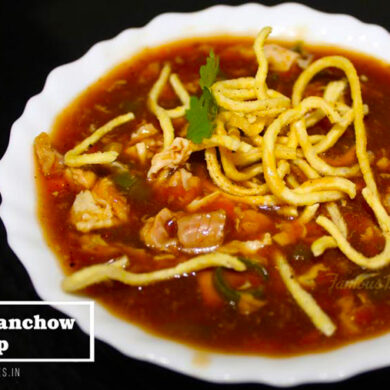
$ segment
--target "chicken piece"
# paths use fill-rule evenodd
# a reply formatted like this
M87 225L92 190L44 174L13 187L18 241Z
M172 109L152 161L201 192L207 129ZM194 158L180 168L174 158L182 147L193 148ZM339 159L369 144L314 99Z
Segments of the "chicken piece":
M155 136L160 133L152 124L146 123L137 128L135 132L132 133L130 141L127 145L125 152L128 156L134 160L138 160L141 165L145 165L152 158L155 153L161 149L162 143L161 135Z
M222 244L224 237L224 230L226 219L226 214L224 210L220 210L208 213L202 213L186 215L177 218L177 233L178 239L183 248L184 251L194 253L201 253L208 252L215 249Z
M65 178L71 186L77 189L88 189L92 188L95 183L96 183L97 177L94 172L81 169L77 168L66 168L64 173Z
M187 161L191 154L192 150L190 141L184 138L176 137L170 146L166 149L159 153L155 154L152 159L151 166L148 173L149 178L155 177L161 170L166 169L175 169L183 165Z
M103 200L107 202L110 206L113 212L115 217L120 221L117 222L126 222L128 218L129 212L129 207L127 204L126 198L118 192L117 188L111 180L107 178L103 178L97 182L92 191L95 198L98 197Z
M117 247L113 245L109 244L98 234L81 234L77 233L77 238L80 244L81 249L85 252L93 255L114 257L119 256L122 254L121 250Z
M136 131L131 134L131 140L129 145L132 145L137 143L145 139L153 136L159 133L159 132L153 125L153 124L148 123L141 125L138 129L137 127Z
M138 162L142 165L145 165L148 160L149 160L153 157L153 153L150 152L147 147L146 142L142 141L141 141L126 149L125 152L131 159Z
M181 212L175 213L164 207L155 217L149 218L143 228L141 229L140 236L147 246L162 251L168 252L177 250L192 254L206 253L214 250L223 242L226 217L225 211L221 210L208 213L190 214L186 214Z
M193 176L193 174L184 168L181 168L172 175L168 180L167 182L165 178L164 179L164 180L168 186L169 187L181 187L186 191L188 191L192 189L201 185L201 181L200 180L197 176ZM162 185L164 185L163 182Z
M181 168L172 173L171 175L169 171L163 171L153 180L152 184L154 195L169 207L173 203L175 207L184 208L198 196L199 196L203 193L202 188L202 183L199 177L195 176L191 172L184 168Z
M47 133L43 132L37 136L34 141L34 147L35 151L42 173L46 176L51 174L58 173L62 169L63 165L63 161L62 155L55 150L52 145L50 138Z
M130 141L130 146L125 149L124 153L133 160L137 161L143 165L150 161L157 152L161 150L162 144L162 139L155 137L151 137L147 138L143 138L145 139L134 144Z
M107 202L99 198L95 199L91 191L87 190L79 193L76 197L71 209L70 220L80 232L88 232L95 229L110 227L114 225L114 217L111 209Z
M235 223L236 230L240 237L245 238L243 239L247 240L249 236L252 239L256 239L260 236L262 236L264 232L267 232L272 229L273 223L270 217L265 214L260 212L256 210L249 209L249 210L240 211L236 213L237 217Z
M115 187L109 179L105 178L95 184L92 190L81 191L76 197L71 209L70 218L71 222L75 225L76 229L84 233L92 230L111 227L122 223L126 221L128 217L128 206L124 197L119 194Z
M149 218L146 223L143 227L140 232L140 236L147 246L156 249L163 251L169 251L173 248L177 247L178 243L177 238L171 236L167 230L167 226L168 222L173 220L174 216L172 212L168 209L164 208L154 217Z
M285 72L289 70L295 61L299 58L299 54L291 50L287 49L275 44L268 44L264 46L264 53L268 61L271 70L281 72Z

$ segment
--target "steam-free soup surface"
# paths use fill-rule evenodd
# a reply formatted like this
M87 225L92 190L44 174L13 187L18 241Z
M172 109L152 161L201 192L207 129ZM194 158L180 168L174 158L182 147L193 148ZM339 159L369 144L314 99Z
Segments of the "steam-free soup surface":
M287 244L281 245L274 241L250 256L240 255L260 265L267 277L252 269L239 273L224 269L218 271L222 281L234 291L245 292L245 299L238 304L221 293L213 268L145 286L128 286L112 280L88 287L83 292L106 306L111 312L156 334L208 349L230 352L265 354L281 356L329 349L360 339L376 335L390 329L390 282L387 268L373 272L365 270L348 260L338 248L326 250L320 257L313 256L309 246L326 232L312 220L305 227L280 207L255 207L227 197L220 197L195 212L224 218L223 245L233 241L262 240L267 233L272 237L284 230L288 238ZM185 168L193 176L187 188L174 182L172 171L164 180L152 181L147 177L151 158L161 145L162 139L159 121L147 106L148 95L166 61L191 95L200 96L199 71L212 49L220 60L220 79L255 76L258 65L252 49L253 39L216 38L184 42L146 50L101 78L65 109L58 118L51 134L53 146L62 155L110 120L129 111L134 113L135 119L116 128L91 147L88 152L115 150L119 152L118 161L137 182L127 188L118 178L118 172L108 165L92 165L87 168L98 178L107 177L114 181L117 201L126 203L126 217L119 225L83 232L76 228L69 215L76 196L83 189L61 173L43 175L37 163L37 177L39 192L39 215L48 241L57 255L66 275L93 264L106 262L126 254L129 259L128 271L139 273L168 268L193 257L194 253L161 251L146 245L140 234L147 220L166 208L176 217L167 220L166 230L174 238L177 233L177 218L192 214L185 208L195 199L209 194L217 189L207 172L203 151L193 152ZM327 55L341 54L352 61L360 75L363 100L370 110L365 119L372 168L385 206L390 192L390 164L387 160L390 148L388 125L390 121L390 70L388 66L371 58L332 47L303 46L304 52L317 58ZM380 252L385 244L372 212L359 192L355 199L346 199L339 207L348 227L348 239L357 250L371 256ZM300 282L338 327L331 338L321 333L297 304L285 286L271 257L275 249L283 251ZM295 63L286 72L270 70L267 77L268 86L288 96L302 68ZM341 157L349 159L348 164L356 163L356 155L345 155L355 144L352 126L337 144L321 157L335 166ZM314 78L307 93L320 96L329 81L342 79L343 73L330 67ZM149 151L142 162L130 136L142 126L157 129L158 133L143 141ZM170 86L166 86L158 103L167 110L182 104ZM173 120L176 134L185 137L188 124L185 116ZM325 134L330 128L329 120L323 118L308 134ZM354 288L345 284L362 274L369 274L364 284ZM351 178L360 190L364 186L362 177ZM254 289L262 293L250 295ZM346 104L351 99L346 92ZM287 48L293 45L278 43Z

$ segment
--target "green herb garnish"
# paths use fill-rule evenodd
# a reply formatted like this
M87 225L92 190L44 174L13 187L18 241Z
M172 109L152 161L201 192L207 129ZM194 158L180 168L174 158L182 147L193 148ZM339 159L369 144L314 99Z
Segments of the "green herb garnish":
M212 94L210 89L215 81L219 71L219 58L215 56L213 51L211 51L205 65L201 66L200 71L200 80L199 84L202 89L202 95L199 97L190 97L190 106L186 113L186 117L189 123L189 126L187 132L187 138L197 144L201 143L204 138L210 138L214 128L213 122L218 111L218 107Z
M200 71L200 81L199 83L202 90L206 88L209 89L213 84L214 83L219 72L219 58L215 56L213 50L211 50L207 59L205 65L201 66Z
M197 144L201 143L204 138L210 138L213 132L214 126L213 121L217 111L217 106L209 90L205 88L203 93L200 98L194 97L190 97L190 108L186 112L186 117L189 122L189 126L187 130L187 138Z
M230 287L226 282L223 277L222 272L223 272L221 267L219 267L215 269L213 281L216 288L220 295L225 299L232 305L238 302L240 298L240 292Z
M115 184L123 190L128 190L133 186L134 186L137 181L136 177L127 172L122 172L113 176L113 180Z
M264 299L264 291L262 286L255 288L240 290L235 289L230 286L229 285L223 276L223 271L222 267L216 267L213 277L213 282L215 287L217 291L221 296L223 298L228 301L230 305L236 305L240 300L243 293L251 294L254 298L260 299Z
M130 173L125 171L115 174L112 178L113 181L125 195L132 199L140 202L143 201L147 201L150 197L151 192L149 187L145 180L138 176L135 176Z
M265 267L258 263L251 260L247 258L241 257L239 257L239 260L246 265L248 269L251 269L264 278L264 280L268 280L269 277L268 272Z

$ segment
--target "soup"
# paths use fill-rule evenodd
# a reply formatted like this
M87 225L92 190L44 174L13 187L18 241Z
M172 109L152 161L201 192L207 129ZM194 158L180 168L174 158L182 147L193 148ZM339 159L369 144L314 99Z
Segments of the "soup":
M373 58L332 47L320 47L282 42L266 43L270 28L266 28L254 39L225 37L184 41L145 51L111 71L86 90L60 114L50 136L43 132L35 140L36 171L39 196L39 216L48 241L58 257L66 275L62 288L69 292L83 293L104 304L111 312L156 334L210 350L280 356L326 350L387 331L390 327L388 265L390 261L390 158L390 141L385 124L389 121L390 71L387 65Z

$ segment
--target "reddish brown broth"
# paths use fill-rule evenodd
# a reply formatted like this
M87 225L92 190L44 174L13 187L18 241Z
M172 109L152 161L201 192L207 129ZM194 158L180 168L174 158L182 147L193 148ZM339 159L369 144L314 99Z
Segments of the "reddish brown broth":
M207 349L238 353L252 353L279 356L326 350L363 338L375 336L390 329L390 288L358 290L333 287L336 275L343 282L365 271L345 258L339 250L327 250L319 259L309 256L303 260L296 259L297 244L306 247L325 232L311 221L306 237L298 243L282 248L298 276L317 263L322 262L329 268L329 272L322 272L316 280L318 286L311 292L319 304L337 325L337 332L329 338L319 332L289 294L270 260L268 262L269 282L263 282L267 304L250 315L240 315L228 302L209 308L202 299L196 274L140 288L131 287L115 282L102 283L87 289L86 294L100 302L115 314L159 335ZM211 48L219 55L222 73L228 78L254 75L257 68L255 57L248 55L240 56L235 49L242 44L249 49L253 41L248 38L222 38L185 41L155 49L149 49L111 71L86 90L59 115L52 133L53 144L59 152L64 153L90 134L91 125L97 128L119 114L133 110L137 119L108 134L108 139L127 141L131 132L144 121L159 126L157 120L146 108L146 97L161 68L156 65L169 61L184 83L194 82L194 93L199 94L197 83L199 72ZM92 256L80 250L77 231L68 221L68 216L75 194L64 181L55 177L43 177L37 168L39 196L39 216L48 241L67 274L91 264L105 262L121 252ZM368 136L368 149L375 153L375 161L389 153L390 141L387 125L390 121L390 69L388 65L369 57L332 47L308 47L304 48L318 57L331 54L341 54L352 60L359 74L368 77L362 84L363 99L371 111L365 120ZM179 211L186 198L186 193L174 193L172 188L158 192L152 189L148 200L130 201L132 215L128 223L120 227L98 231L107 242L120 242L126 246L144 248L139 238L143 215L153 216L164 207ZM365 244L359 237L373 220L373 216L360 194L354 201L348 201L342 212L348 224L352 244L367 255L378 253L383 248L383 239L378 237ZM152 252L145 255L131 254L131 272L144 272L171 266L187 257L157 262L152 260ZM272 71L267 78L269 86L290 96L292 86L301 70L295 65L291 71L276 76ZM356 329L347 329L340 319L340 300L353 301L353 311L348 314ZM331 158L341 153L354 142L351 128L327 156ZM203 186L211 185L200 153L192 159L193 170L203 177ZM338 79L343 75L337 71L329 70L316 77L312 85L323 85L330 80ZM269 210L261 210L273 220L266 230L277 232L276 224L289 220ZM229 201L218 201L207 210L224 208L229 216L234 215L236 205ZM377 183L382 195L390 189L390 179L375 171ZM161 101L164 107L174 107L179 103L171 91L165 90ZM238 236L228 224L227 239L254 239L250 236ZM324 120L316 128L316 132L326 132L329 124ZM259 252L259 256L270 259L271 246ZM375 280L385 281L389 270L385 268ZM135 165L134 171L145 177L145 172ZM181 127L186 121L177 119L176 126ZM357 178L358 189L362 187L363 181ZM243 211L250 206L239 205Z

